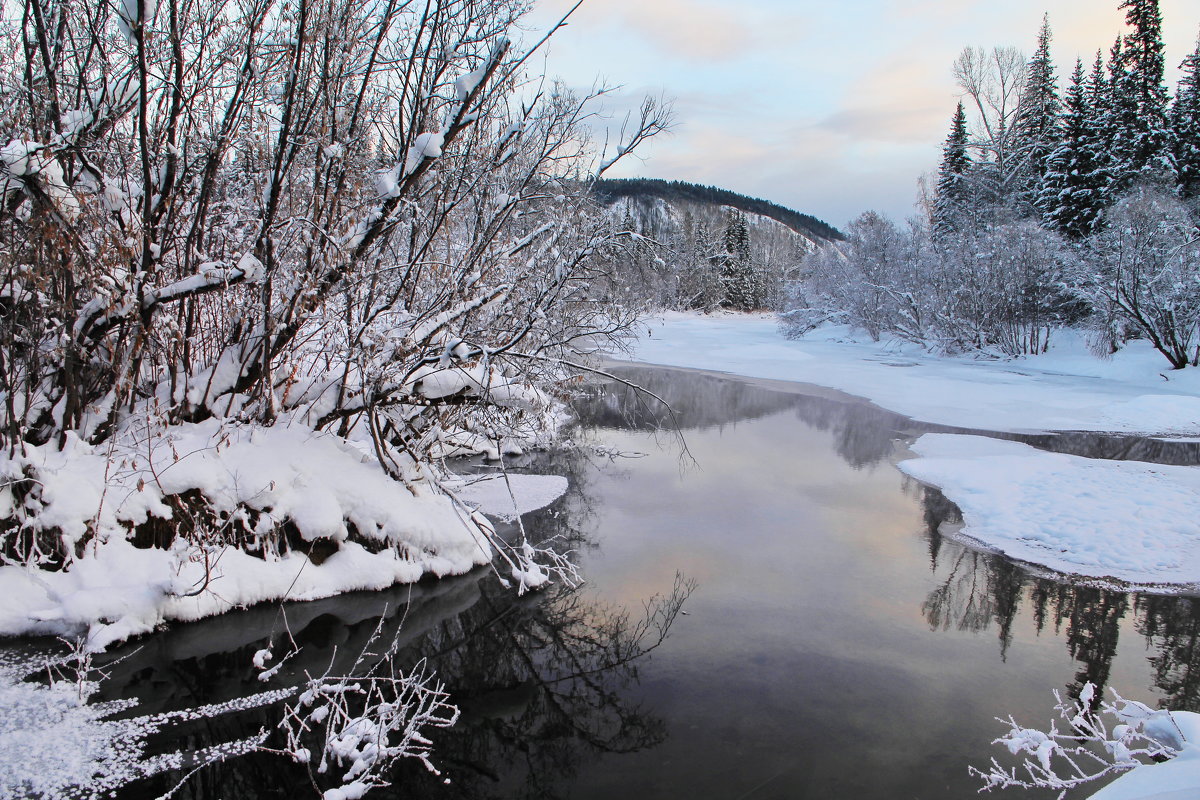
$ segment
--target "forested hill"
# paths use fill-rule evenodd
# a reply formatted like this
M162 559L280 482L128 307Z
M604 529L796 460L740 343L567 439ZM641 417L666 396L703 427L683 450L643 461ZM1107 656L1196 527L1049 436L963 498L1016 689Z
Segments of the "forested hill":
M814 240L840 240L845 237L837 229L816 218L762 199L748 197L729 190L679 181L668 181L657 179L634 178L630 179L604 179L596 182L592 191L605 203L612 203L622 198L640 199L659 198L669 203L682 200L698 203L732 207L748 213L771 218Z

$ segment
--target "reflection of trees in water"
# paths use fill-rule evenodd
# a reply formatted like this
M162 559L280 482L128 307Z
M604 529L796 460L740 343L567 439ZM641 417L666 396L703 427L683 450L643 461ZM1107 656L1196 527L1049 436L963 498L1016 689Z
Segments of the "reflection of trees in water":
M1015 440L1022 441L1044 450L1099 459L1118 460L1131 460L1173 465L1200 465L1200 442L1078 432L1063 432L1063 433L1032 436L1012 435Z
M964 548L955 548L957 554L945 564L944 577L921 606L931 630L947 630L953 627L958 630L981 632L997 625L1002 657L1006 656L1012 635L1012 624L1019 609L1023 586L1022 576L1014 565L988 564L989 559L995 561L994 557ZM935 561L934 572L939 572Z
M452 781L447 784L418 765L402 765L391 788L373 792L371 796L468 797L555 797L555 788L588 759L607 752L631 752L654 746L666 737L664 724L630 699L638 679L638 660L664 640L691 586L682 580L634 614L601 605L583 591L561 586L522 597L500 587L491 573L481 570L468 576L288 606L286 627L301 649L270 686L300 684L308 674L344 674L364 649L382 615L385 641L398 640L401 666L426 658L464 713L456 727L436 732L434 759ZM279 608L266 606L174 628L149 639L140 650L134 645L112 653L111 676L104 684L102 699L133 696L143 700L136 713L188 708L251 694L267 687L257 681L252 656L272 638L278 655L288 648ZM268 798L310 793L305 772L281 758L259 754L206 768L190 779L176 796L182 798ZM192 750L239 739L276 724L279 708L266 708L192 721L170 730L159 746L164 750ZM579 546L581 531L562 506L538 513L528 528L532 538L555 536L566 546ZM170 773L128 788L123 797L157 797L183 776ZM377 658L366 658L360 668L368 669Z
M400 664L427 658L464 714L455 728L437 732L434 754L450 783L416 765L402 765L391 788L372 793L380 796L461 797L555 797L554 785L573 774L584 760L604 752L632 752L656 745L666 737L663 723L627 699L638 678L638 660L664 640L691 586L678 582L672 593L648 604L644 614L633 615L597 604L580 591L562 587L520 599L487 576L478 574L451 582L454 589L432 596L418 596L407 609L400 602L388 608L385 632L401 639ZM104 691L110 696L157 696L158 706L193 705L258 691L250 659L265 639L248 639L234 649L163 661L161 653L135 653L114 666ZM289 625L301 650L280 675L283 682L302 683L305 673L344 672L366 645L379 617L353 613L353 604L323 603L325 613L289 615ZM276 757L257 755L204 769L184 785L177 798L253 798L287 796L308 785L303 771ZM197 749L274 727L277 709L257 710L196 721L174 730L163 748ZM168 774L128 789L124 797L156 797L180 779L181 774ZM380 615L382 598L360 594L358 602ZM402 591L385 592L389 601L403 600ZM231 636L218 634L213 641L228 643ZM378 659L366 658L363 669Z
M671 595L652 604L640 618L592 603L580 592L560 588L549 602L513 602L511 596L490 589L471 615L455 619L437 635L429 637L421 652L448 681L452 696L464 711L459 725L439 735L436 756L452 781L448 786L413 764L401 782L405 795L449 797L552 798L586 759L600 753L629 753L655 746L666 737L664 724L626 699L638 676L637 661L664 639L690 587L680 582Z
M585 423L597 427L644 431L679 429L684 430L703 430L761 418L790 408L792 404L790 395L743 382L691 371L621 366L612 370L613 374L652 392L666 402L666 406L645 393L616 382L596 383L572 402L576 412Z
M1095 587L1077 586L1041 579L1035 579L1032 595L1035 611L1035 619L1053 619L1055 633L1065 630L1068 652L1081 666L1073 683L1068 686L1070 696L1077 698L1085 683L1090 682L1102 691L1107 685L1119 642L1120 622L1130 608L1130 598L1128 594ZM1096 703L1100 701L1101 692L1097 692Z
M1166 707L1193 710L1200 707L1200 601L1192 597L1139 595L1034 576L1007 559L967 548L942 536L939 526L961 522L961 512L936 489L922 489L932 571L938 580L921 607L932 629L956 629L981 632L995 627L1003 656L1012 642L1013 624L1025 601L1038 634L1048 629L1064 637L1069 654L1080 665L1073 682L1067 687L1071 697L1077 697L1084 683L1091 682L1102 690L1107 684L1118 649L1121 621L1132 611L1147 648L1155 654L1149 658L1155 670L1155 685L1168 696L1161 702Z
M774 390L752 383L693 371L621 366L613 371L622 378L649 390L666 402L665 406L644 393L617 383L598 384L576 402L575 410L585 424L598 427L645 431L677 430L685 434L689 430L706 430L764 418L789 411L810 427L831 433L837 453L856 469L878 463L892 455L894 441L909 423L906 418L862 402Z
M1167 464L1200 465L1200 442L1193 442L1085 432L1026 434L982 431L918 422L868 403L850 399L775 390L741 379L686 370L619 365L611 372L660 396L669 407L629 387L613 382L596 384L576 403L576 412L585 423L598 427L634 430L704 430L763 418L790 410L806 425L832 433L837 453L855 468L868 467L891 456L896 438L912 438L927 432L974 434L1021 442L1043 450L1103 459L1135 460Z
M1168 696L1163 707L1200 712L1200 603L1194 598L1166 596L1142 596L1137 598L1138 630L1151 644L1155 654L1149 658L1154 669L1156 685Z

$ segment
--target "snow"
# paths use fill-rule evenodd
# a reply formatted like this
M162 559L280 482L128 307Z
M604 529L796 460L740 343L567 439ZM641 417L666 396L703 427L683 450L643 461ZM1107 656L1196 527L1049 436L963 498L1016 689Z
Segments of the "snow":
M466 100L469 95L479 84L486 73L486 69L480 69L462 76L455 81L455 95L458 102L462 102Z
M71 636L85 634L91 651L150 631L166 620L193 620L265 601L318 599L353 590L371 590L414 581L428 573L440 576L461 574L492 559L487 520L424 481L399 482L387 476L371 454L345 440L297 425L256 428L210 422L172 427L170 432L109 449L92 447L69 435L65 448L28 446L19 458L0 460L0 472L10 479L33 473L40 483L40 507L31 527L62 539L65 551L75 554L65 569L54 571L12 564L0 567L0 635L53 634ZM129 531L153 518L172 520L178 516L170 497L196 491L225 522L208 542L179 537L168 547L135 547ZM512 475L517 502L484 485L464 488L465 500L501 517L543 506L565 491L565 478ZM304 552L286 548L275 533L280 525L290 524L302 540L334 542L336 549L317 564ZM0 503L12 504L11 489L4 488Z
M885 408L923 422L983 431L1016 432L1071 430L1116 432L1180 438L1200 435L1200 369L1166 370L1166 361L1145 342L1135 341L1106 361L1090 354L1083 334L1056 330L1047 354L1006 361L933 356L909 344L861 342L845 327L824 327L796 341L783 337L774 318L767 315L712 315L672 313L652 321L633 349L634 358L646 362L729 372L756 378L812 383L864 397ZM917 480L936 486L963 511L964 527L954 535L1017 560L1096 581L1159 590L1200 590L1200 468L1093 459L1043 452L1022 444L974 435L926 434L912 446L916 457L901 462L900 469Z
M265 266L262 263L253 253L249 251L242 255L237 264L236 269L240 270L244 276L245 281L249 283L260 283L265 278L266 272Z
M413 144L408 150L403 174L406 176L413 173L426 158L439 158L442 154L442 149L445 143L444 134L440 132L428 132L417 135Z
M936 357L909 343L861 341L846 327L823 327L798 340L787 340L771 315L711 315L670 313L648 323L649 334L637 340L632 356L642 362L730 372L748 377L812 383L864 397L885 408L924 422L993 431L1083 430L1181 436L1200 434L1200 368L1171 372L1164 358L1143 341L1134 341L1108 361L1091 355L1082 334L1056 330L1048 354L1007 361Z
M1123 775L1091 796L1090 800L1193 800L1200 795L1200 714L1183 711L1171 711L1170 715L1185 739L1177 756L1162 763L1143 765Z
M1020 443L977 436L925 434L911 447L918 457L900 462L900 470L922 482L938 487L963 510L964 526L958 536L973 539L1011 558L1043 566L1056 571L1137 585L1178 584L1200 588L1200 469L1129 461L1100 460L1041 451Z
M457 497L465 502L478 506L481 512L504 521L511 521L522 515L550 505L566 492L568 485L566 477L550 475L504 474L464 477L462 484L452 487Z
M220 704L167 713L114 720L110 717L137 705L135 700L88 702L98 684L75 678L76 664L63 657L49 658L0 649L0 771L0 799L33 797L58 798L68 797L93 798L112 796L115 790L138 779L181 766L184 755L175 751L147 757L147 740L154 733L175 722L217 717L226 713L273 704L294 694L294 689L271 690ZM255 738L222 743L193 754L198 761L221 760L253 751L263 739ZM23 680L38 671L44 676L49 668L58 678L49 685Z

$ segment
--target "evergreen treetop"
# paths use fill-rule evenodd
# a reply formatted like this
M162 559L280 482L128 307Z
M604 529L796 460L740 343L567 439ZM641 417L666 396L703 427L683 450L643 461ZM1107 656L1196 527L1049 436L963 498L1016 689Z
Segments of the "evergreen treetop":
M1061 139L1061 107L1054 65L1050 53L1051 32L1046 14L1039 34L1037 50L1028 62L1025 88L1022 94L1015 125L1019 157L1023 160L1022 174L1019 180L1018 200L1025 209L1040 208L1039 204L1049 167L1048 161Z
M1181 196L1188 198L1200 196L1200 38L1198 38L1195 51L1184 59L1180 66L1182 74L1171 111L1171 121L1175 144L1175 157Z
M1062 122L1062 141L1048 159L1046 180L1038 199L1038 206L1043 212L1043 220L1050 227L1073 239L1082 239L1092 232L1103 206L1103 196L1107 178L1101 167L1102 154L1096 149L1100 143L1095 128L1093 109L1089 102L1089 81L1085 77L1082 60L1077 60L1065 98ZM1101 66L1092 73L1102 75Z
M935 237L941 237L954 231L967 207L967 174L973 164L968 152L968 133L964 104L960 101L951 122L951 129L943 147L943 154L936 191L932 223Z

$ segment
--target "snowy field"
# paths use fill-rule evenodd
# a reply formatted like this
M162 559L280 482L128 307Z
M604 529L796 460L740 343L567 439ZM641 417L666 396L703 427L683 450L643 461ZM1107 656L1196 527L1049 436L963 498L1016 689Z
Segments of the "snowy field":
M893 341L875 343L842 327L822 328L795 342L784 337L772 315L703 315L675 313L650 321L632 356L646 363L724 371L749 377L819 384L866 398L878 405L921 421L984 430L1008 432L1078 430L1200 437L1200 369L1171 372L1165 359L1144 342L1134 342L1107 361L1091 355L1081 335L1057 331L1048 354L1012 361L933 357L912 344Z
M1190 438L1200 436L1200 368L1170 373L1163 358L1140 341L1106 361L1090 354L1082 337L1071 332L1057 335L1048 354L1011 361L932 357L911 345L855 339L846 328L823 328L800 340L787 340L770 316L670 314L650 322L633 355L643 362L730 372L750 377L818 384L869 399L883 407L921 421L990 431L1021 432L1068 430L1101 431ZM912 447L916 457L900 463L902 471L941 490L963 510L964 524L957 536L1022 561L1099 581L1155 589L1200 591L1200 468L1169 467L1133 461L1106 461L1047 453L1025 445L978 436L928 434Z

